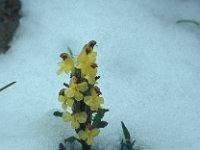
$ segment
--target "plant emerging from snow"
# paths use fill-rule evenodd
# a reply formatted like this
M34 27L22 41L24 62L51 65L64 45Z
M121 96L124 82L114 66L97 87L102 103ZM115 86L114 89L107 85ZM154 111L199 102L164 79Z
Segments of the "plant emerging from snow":
M63 73L70 73L70 83L68 84L65 83L66 88L61 89L59 93L59 100L62 104L63 112L55 112L54 115L62 117L65 122L71 122L71 127L75 130L79 137L79 139L73 136L72 136L65 140L65 142L72 142L76 140L80 142L82 146L83 150L90 150L93 143L94 137L99 136L100 128L104 128L108 123L102 120L104 113L109 110L103 108L102 105L104 103L104 99L101 96L101 92L97 84L96 80L98 80L100 76L97 76L97 70L96 57L97 53L93 49L96 44L96 41L92 40L83 47L80 55L72 55L72 51L70 54L64 53L61 54L62 61L57 64L61 67L57 72L57 76Z
M123 138L121 142L121 146L120 150L136 150L132 147L134 147L135 141L134 139L132 142L131 137L129 131L125 125L124 122L121 122L123 133L125 138L125 142L124 142Z

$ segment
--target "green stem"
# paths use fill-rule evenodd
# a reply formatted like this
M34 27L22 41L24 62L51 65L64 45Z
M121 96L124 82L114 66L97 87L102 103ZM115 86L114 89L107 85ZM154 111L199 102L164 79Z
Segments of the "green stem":
M91 146L86 143L85 141L81 140L81 143L83 150L91 150Z
M74 105L75 107L75 113L77 110L82 112L83 111L87 113L88 117L86 122L81 124L80 125L79 129L77 129L75 130L78 135L78 132L81 130L85 130L85 129L87 125L87 124L91 124L91 110L86 105L82 99L81 101L77 102L75 101ZM76 68L75 69L74 75L75 75L77 79L77 83L80 83L86 80L83 78L82 78L81 74L81 70ZM87 144L84 140L80 140L81 146L82 144L82 149L85 150L91 150L91 146ZM87 91L82 94L85 96L89 94L90 96L90 89L93 87L89 87Z

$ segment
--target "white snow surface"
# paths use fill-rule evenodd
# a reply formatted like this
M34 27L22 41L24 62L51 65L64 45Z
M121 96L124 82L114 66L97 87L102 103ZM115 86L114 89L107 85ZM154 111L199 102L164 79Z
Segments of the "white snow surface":
M18 82L0 93L0 150L58 150L58 145L63 139L75 134L68 123L63 122L61 118L57 118L52 115L54 111L63 109L57 99L59 90L63 87L63 82L69 82L69 77L65 75L56 76L57 62L61 61L59 54L66 51L69 46L77 55L81 50L82 46L90 40L96 40L98 45L94 48L97 52L98 73L101 77L98 82L105 100L104 107L110 109L103 119L110 123L100 134L95 140L94 149L99 150L119 150L120 141L123 136L120 121L124 121L131 134L132 138L136 140L136 146L142 150L200 150L200 52L200 26L188 23L176 24L176 20L185 19L200 21L200 0L195 0L100 0L22 0L22 17L20 21L20 26L11 44L11 49L4 55L0 55L0 88L13 81Z

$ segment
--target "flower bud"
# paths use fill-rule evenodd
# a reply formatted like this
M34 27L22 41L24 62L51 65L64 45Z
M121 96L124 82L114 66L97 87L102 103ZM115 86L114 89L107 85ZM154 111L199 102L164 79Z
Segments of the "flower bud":
M91 64L91 67L94 69L98 67L96 63L92 63L94 64Z
M68 58L68 54L67 53L63 53L59 56L64 60Z
M95 86L94 89L98 96L102 94L99 87Z
M89 43L89 44L93 49L94 45L96 45L96 41L95 40L91 40Z
M60 97L60 95L64 96L64 91L65 89L64 88L60 90L59 95Z

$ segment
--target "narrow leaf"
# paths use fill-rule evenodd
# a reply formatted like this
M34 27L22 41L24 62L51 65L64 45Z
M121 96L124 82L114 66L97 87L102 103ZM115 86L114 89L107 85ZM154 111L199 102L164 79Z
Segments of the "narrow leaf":
M123 140L122 138L120 150L124 150Z
M190 23L194 24L198 26L200 26L200 23L196 21L192 20L187 20L181 19L183 20L179 20L175 23L179 24L182 23Z
M69 87L69 84L65 83L63 83L64 86Z
M107 109L100 109L102 110L98 110L96 115L95 116L93 120L93 126L96 127L97 127L100 122L101 122L101 120L103 117L105 113L106 112L110 110Z
M131 136L130 138L130 134L124 123L121 121L122 129L123 129L123 133L125 137L126 140L130 140Z
M1 88L0 87L0 91L2 91L12 85L16 83L16 81L12 82L5 86Z
M72 49L68 46L67 48L69 53L71 56L72 57L73 57L73 53Z
M99 128L105 128L108 124L108 122L104 121L102 121L98 123L96 127Z
M65 144L67 142L72 143L76 140L80 141L78 140L80 139L75 138L77 137L72 136L64 140Z
M57 117L62 117L63 113L58 111L56 111L52 114Z
M135 139L133 142L132 140L131 147L133 147L135 143Z
M66 150L66 148L63 143L60 143L59 146L59 150Z

